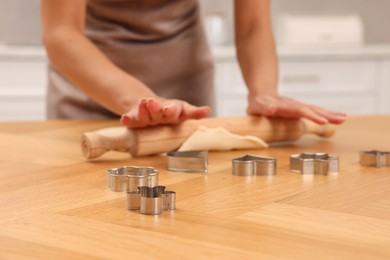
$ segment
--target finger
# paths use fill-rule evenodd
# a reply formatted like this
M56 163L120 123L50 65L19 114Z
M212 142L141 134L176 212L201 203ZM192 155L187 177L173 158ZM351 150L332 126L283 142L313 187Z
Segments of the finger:
M297 118L304 117L309 119L319 124L324 124L329 123L328 119L326 117L314 110L312 105L310 105L303 103L299 101L288 98L281 98L279 103L278 110L275 114L280 115L287 117Z
M286 103L277 107L277 112L276 110L275 116L278 116L290 118L297 118L304 117L309 119L319 124L324 124L328 123L328 120L314 111L308 106L304 104L296 102L291 103L287 102Z
M300 115L313 121L319 124L325 124L329 123L328 119L320 114L316 112L312 109L308 107L304 107L300 109L299 108L300 114Z
M151 98L147 100L146 106L148 110L150 117L151 120L157 122L157 123L162 119L163 115L162 107L161 106L159 102L152 98Z
M169 118L174 116L176 112L177 108L176 104L172 102L171 103L165 104L164 105L162 108L163 115L164 117L168 117Z
M122 114L120 121L122 125L126 126L131 127L132 121L132 120L129 115L125 114L123 116Z
M121 124L126 126L130 128L139 127L138 116L138 104L137 107L122 115L121 119L120 120Z
M149 121L150 121L150 116L146 106L146 99L142 98L139 102L136 109L131 110L130 112L122 116L121 120L122 124L123 124L130 128L134 128L147 126Z
M176 102L171 102L173 103L169 103L163 106L162 110L163 112L163 117L161 123L162 124L177 124L183 121L180 118L180 117L182 110L181 104L179 104Z
M330 123L339 124L345 121L346 119L346 115L345 113L329 111L329 110L320 107L314 106L312 106L312 109L317 113L326 118L327 118Z
M186 103L184 103L182 113L181 111L181 116L180 116L182 120L185 119L198 119L203 118L208 116L211 111L210 107L206 106L199 107Z
M149 112L147 106L147 100L144 98L142 98L139 103L138 106L138 113L136 116L136 120L139 126L144 126L148 125L149 121L151 120Z
M339 113L335 112L313 105L302 103L298 101L293 100L289 99L298 106L298 110L301 115L312 120L313 121L320 124L332 123L336 123L339 124L345 121L345 114L343 113Z
M128 128L132 128L141 127L141 126L138 121L137 122L136 116L129 114L123 114L120 120L121 124L128 127Z

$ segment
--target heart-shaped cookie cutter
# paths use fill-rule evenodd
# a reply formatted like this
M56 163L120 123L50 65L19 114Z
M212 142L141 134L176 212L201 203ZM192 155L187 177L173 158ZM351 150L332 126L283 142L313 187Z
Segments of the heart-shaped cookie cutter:
M272 157L261 156L246 154L246 155L236 158L232 160L232 174L238 176L243 176L264 175L276 175L276 165L277 163L276 158Z
M375 167L379 167L377 168L390 166L390 152L384 151L374 150L370 150L372 151L360 151L360 163L362 166Z

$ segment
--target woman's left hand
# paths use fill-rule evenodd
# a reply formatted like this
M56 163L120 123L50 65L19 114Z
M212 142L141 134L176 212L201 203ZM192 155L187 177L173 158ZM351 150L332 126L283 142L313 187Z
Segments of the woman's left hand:
M328 123L339 124L343 123L346 119L346 114L344 113L331 111L320 107L304 103L288 98L279 96L263 95L264 96L249 97L249 105L247 111L247 113L251 115L273 117L296 118L304 117L309 119L319 124L324 124Z

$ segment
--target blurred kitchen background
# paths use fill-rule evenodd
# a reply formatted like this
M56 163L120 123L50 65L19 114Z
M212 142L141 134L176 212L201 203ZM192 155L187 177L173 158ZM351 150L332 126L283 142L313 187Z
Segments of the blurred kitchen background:
M279 86L281 94L307 102L346 112L351 115L390 114L390 59L390 0L271 0L273 27L277 42L280 71L280 79ZM0 0L0 120L45 120L46 59L45 52L41 43L39 13L39 0ZM201 4L205 27L213 52L216 65L217 116L231 116L244 115L246 107L246 89L235 58L233 20L233 0L200 0Z

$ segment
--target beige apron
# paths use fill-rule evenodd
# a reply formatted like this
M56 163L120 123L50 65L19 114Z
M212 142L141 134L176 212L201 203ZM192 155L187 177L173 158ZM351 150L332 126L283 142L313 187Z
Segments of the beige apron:
M213 61L207 44L200 17L199 4L197 0L89 0L87 9L86 34L109 59L119 67L140 80L152 89L157 95L167 98L173 98L185 100L194 105L205 105L214 106ZM47 114L49 118L99 119L108 118L114 118L118 116L105 109L93 101L70 82L49 64L48 79Z

